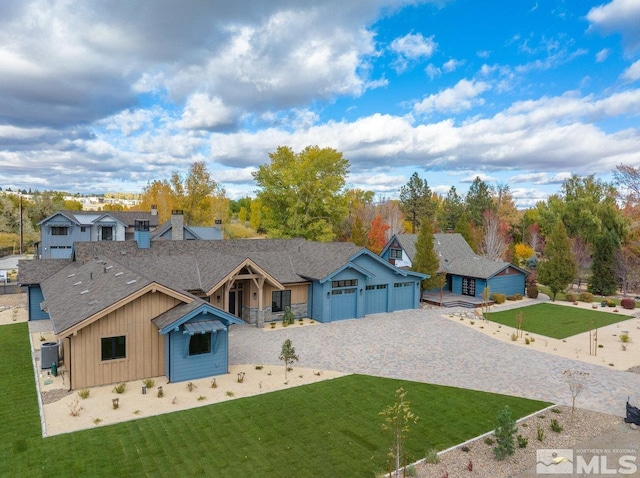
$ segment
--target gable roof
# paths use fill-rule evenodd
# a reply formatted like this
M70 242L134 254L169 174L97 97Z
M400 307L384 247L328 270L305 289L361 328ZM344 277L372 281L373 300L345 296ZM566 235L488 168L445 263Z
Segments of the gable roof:
M60 215L77 225L90 225L102 219L108 215L128 227L133 227L136 220L142 220L149 221L150 227L158 227L158 215L143 211L104 211L100 212L92 211L82 211L60 210L40 221L37 225L42 225L50 222L55 216Z
M68 265L72 263L72 259L42 259L20 260L18 264L18 283L22 286L39 284Z
M176 327L178 327L199 314L210 314L218 319L222 319L227 325L234 324L242 324L243 321L229 313L217 308L202 300L196 300L192 302L180 304L151 320L158 329L160 334L166 334Z
M159 290L185 301L194 301L195 297L173 289L155 280L151 280L142 274L129 269L108 257L96 257L83 262L72 262L43 281L41 285L45 298L44 307L50 316L55 334L64 336L71 334L73 330L85 325L109 313L112 309L149 291Z
M350 243L323 243L307 241L303 239L239 239L239 240L187 241L153 241L150 248L140 250L135 241L116 242L112 241L75 243L75 257L78 262L102 255L117 258L118 262L134 270L144 271L147 276L156 278L185 290L195 290L210 291L248 258L280 284L296 283L322 279L348 262L353 255L363 249Z
M524 274L529 274L524 270L503 260L491 260L478 255L474 252L461 234L457 233L434 233L434 248L440 259L440 264L438 272L445 272L449 274L486 279L490 278L510 267ZM416 252L417 234L397 234L392 237L383 250L386 251L390 246L395 238L412 262Z

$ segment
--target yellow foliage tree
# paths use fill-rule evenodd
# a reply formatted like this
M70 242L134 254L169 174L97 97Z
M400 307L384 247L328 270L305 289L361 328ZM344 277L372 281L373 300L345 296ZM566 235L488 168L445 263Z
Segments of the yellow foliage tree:
M533 248L526 244L522 243L517 243L514 247L514 260L520 265L525 264L526 260L534 256L534 252Z

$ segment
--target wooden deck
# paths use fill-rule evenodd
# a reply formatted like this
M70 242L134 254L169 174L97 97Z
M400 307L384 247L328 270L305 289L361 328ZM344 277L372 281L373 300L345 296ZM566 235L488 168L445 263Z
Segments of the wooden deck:
M483 298L464 295L454 294L448 291L437 292L424 291L421 300L429 304L444 307L459 307L474 308L481 307L486 304ZM488 305L494 304L494 301L489 301Z

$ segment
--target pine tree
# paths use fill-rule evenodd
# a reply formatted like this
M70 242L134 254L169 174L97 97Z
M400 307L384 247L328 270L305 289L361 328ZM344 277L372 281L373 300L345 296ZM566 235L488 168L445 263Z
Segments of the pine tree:
M440 265L439 257L435 251L434 244L434 239L432 226L428 220L423 220L416 242L416 254L412 263L412 270L430 275L431 276L421 282L421 290L427 290L439 287L439 279L437 275Z
M544 252L545 256L545 260L540 262L538 266L538 280L543 284L549 287L554 301L557 293L566 289L576 276L577 268L576 263L571 252L570 244L564 224L559 221L547 239L547 244Z
M592 257L591 276L588 289L591 293L605 296L615 293L617 284L615 269L615 262L616 252L620 247L620 243L618 237L614 231L610 230L606 230L596 238L594 246L594 252Z

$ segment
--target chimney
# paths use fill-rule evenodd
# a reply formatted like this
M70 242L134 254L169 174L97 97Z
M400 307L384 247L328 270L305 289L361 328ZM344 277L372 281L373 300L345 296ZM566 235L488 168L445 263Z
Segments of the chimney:
M157 216L158 214L158 212L157 205L151 205L151 215L153 216Z
M172 236L172 240L178 240L182 241L184 238L184 225L183 210L172 210L171 214L171 226L172 230L171 232Z
M135 230L134 231L134 238L137 242L138 248L143 249L150 248L150 241L149 220L135 220L134 223Z

